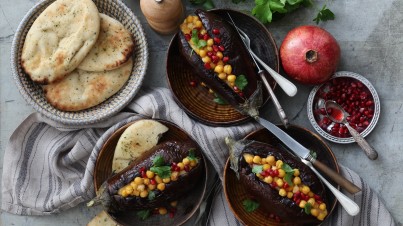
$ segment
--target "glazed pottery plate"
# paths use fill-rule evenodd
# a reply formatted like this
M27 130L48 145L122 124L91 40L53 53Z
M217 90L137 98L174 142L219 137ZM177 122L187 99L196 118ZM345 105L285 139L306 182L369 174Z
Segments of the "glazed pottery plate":
M348 79L356 84L359 82L366 87L360 89L365 91L370 95L365 95L357 94L361 95L358 101L363 104L369 100L374 103L371 105L369 124L359 133L364 137L368 135L374 128L377 123L380 116L380 99L373 85L363 76L356 73L344 71L341 71L334 74L327 83L321 85L315 86L309 94L307 106L307 112L310 123L319 134L328 140L337 143L351 143L355 142L354 138L349 134L344 135L344 137L339 136L340 133L337 132L333 134L332 128L336 124L330 121L324 123L323 119L327 116L323 114L324 105L326 100L326 93L329 92L329 84L333 84L335 80L339 81L341 79ZM366 106L362 106L365 108L357 107L357 111L361 111L363 108L363 113L356 112L356 113L364 116L362 120L357 117L357 123L368 121L368 118L365 116ZM352 95L348 89L348 86L343 89L350 93L345 93L345 97L346 99L341 102L347 102L348 98L352 98ZM342 98L343 93L339 94L337 99ZM350 101L348 104L352 104Z
M248 188L242 185L237 178L234 172L230 167L229 159L224 170L224 189L225 195L231 209L239 221L245 225L287 226L296 225L282 222L269 217L269 213L264 212L262 208L259 208L252 212L247 212L242 204L244 200L254 196L248 192ZM290 125L288 129L286 129L282 126L278 126L304 146L310 150L314 151L317 155L317 159L334 170L339 173L339 168L335 156L327 144L318 136L314 133L304 128L294 125ZM275 137L272 133L265 129L261 129L248 134L245 139L267 143L280 149L286 149L285 145ZM335 208L337 201L331 192L326 187L326 196L331 204L328 208L328 216L331 215Z
M174 98L190 116L205 124L219 126L234 125L249 120L251 117L241 114L229 105L222 105L216 104L213 100L215 96L207 91L206 87L199 85L195 88L189 84L193 81L198 81L197 76L194 71L179 51L178 43L179 38L177 33L171 41L167 55L167 79ZM238 11L223 9L218 9L210 11L221 16L230 23L227 13L229 13L238 27L248 34L251 40L251 48L265 63L278 72L279 70L279 58L276 44L272 36L265 26L251 16ZM276 84L274 80L270 76L266 76L273 89ZM264 98L266 103L269 97L263 86Z
M89 109L73 112L62 111L55 108L47 102L41 86L33 82L23 70L20 63L21 55L22 50L26 36L31 26L35 20L54 0L44 0L35 5L25 16L19 25L15 34L12 45L11 56L12 73L17 86L24 99L37 111L49 118L55 121L70 125L80 125L91 124L105 119L117 113L131 101L138 91L144 78L148 62L148 50L146 38L140 22L130 9L122 1L106 0L94 0L99 12L105 14L120 21L131 33L134 41L133 62L133 67L131 75L129 79L119 92L114 95L103 102Z
M176 209L175 215L171 218L169 214L163 215L156 214L151 216L145 220L142 220L137 216L135 211L130 211L119 213L108 213L115 221L121 225L128 226L158 226L181 225L188 221L198 209L203 199L204 194L206 190L207 178L207 170L206 163L204 160L204 169L203 176L194 187L191 194L185 196L179 200ZM98 192L98 190L104 181L106 181L112 174L112 164L115 148L120 137L124 130L136 121L133 121L116 130L105 142L97 158L94 173L94 186ZM172 123L161 120L156 120L170 128L159 140L159 143L167 141L190 141L194 142L196 146L200 148L194 140L184 131Z

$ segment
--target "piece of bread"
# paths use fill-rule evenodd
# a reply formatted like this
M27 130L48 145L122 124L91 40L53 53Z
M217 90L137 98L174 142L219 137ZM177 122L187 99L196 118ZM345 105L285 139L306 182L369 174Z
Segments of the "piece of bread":
M98 9L92 0L57 0L45 9L34 22L27 35L23 46L21 58L21 64L25 71L31 78L35 82L42 84L49 84L60 80L75 69L87 55L96 42L99 34L100 26L100 19Z
M101 22L100 26L100 33L97 41L94 46L85 58L78 67L79 69L89 71L100 71L111 70L115 69L119 67L127 61L130 57L133 51L134 45L133 40L129 31L124 27L122 23L104 14L100 13Z
M118 224L111 218L109 216L105 211L102 211L92 219L87 225L88 226L118 226Z
M112 169L114 172L118 172L128 166L134 159L139 157L146 151L157 145L160 137L167 131L168 131L168 127L155 120L144 119L135 122L126 129L120 137L116 146L112 165Z
M130 77L133 65L133 60L131 59L121 67L111 71L95 72L90 72L78 69L74 71L61 81L44 86L45 97L50 104L56 108L63 111L78 111L92 107L101 103L119 91L125 84L129 77Z

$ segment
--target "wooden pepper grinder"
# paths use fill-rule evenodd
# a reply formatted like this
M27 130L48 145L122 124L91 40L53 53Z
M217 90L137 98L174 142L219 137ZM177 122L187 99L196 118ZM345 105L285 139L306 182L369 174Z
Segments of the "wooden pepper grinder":
M140 0L140 7L142 12L147 20L148 24L157 32L161 34L170 34L175 32L178 28L184 17L184 8L181 0Z

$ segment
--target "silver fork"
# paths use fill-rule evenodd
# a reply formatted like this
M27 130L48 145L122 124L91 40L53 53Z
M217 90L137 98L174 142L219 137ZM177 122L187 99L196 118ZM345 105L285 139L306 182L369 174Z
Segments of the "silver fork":
M247 34L238 27L237 31L238 30L243 40L247 47L250 51L251 55L259 62L264 69L266 69L273 78L277 83L284 91L287 95L292 97L293 96L297 93L297 87L292 83L281 75L275 71L258 57L252 50L250 46L250 39Z

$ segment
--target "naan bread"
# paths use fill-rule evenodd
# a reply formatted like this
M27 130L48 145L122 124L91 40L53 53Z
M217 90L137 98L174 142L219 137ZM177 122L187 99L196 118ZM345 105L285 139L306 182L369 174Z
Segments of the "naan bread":
M98 9L92 0L57 0L46 8L35 21L27 34L22 51L21 62L23 68L33 81L43 84L48 84L60 80L75 69L81 62L89 52L96 42L100 28L100 21Z
M116 68L120 66L128 60L131 55L133 51L134 44L132 39L131 34L120 22L104 14L100 14L101 22L100 33L98 39L96 43L92 49L86 57L77 68L89 71L98 71L111 70Z
M114 221L106 212L107 211L102 211L92 219L87 225L88 226L119 226L119 224Z
M133 64L133 60L131 59L121 67L114 70L102 72L90 72L78 69L74 71L61 81L44 86L45 97L50 104L56 108L63 111L77 111L89 108L98 104L106 100L120 90L126 82L131 74Z
M112 166L112 170L115 172L119 172L130 164L130 162L139 157L146 151L157 145L158 141L162 134L168 131L168 127L155 120L144 119L135 122L126 129L120 137L116 146L113 159Z

